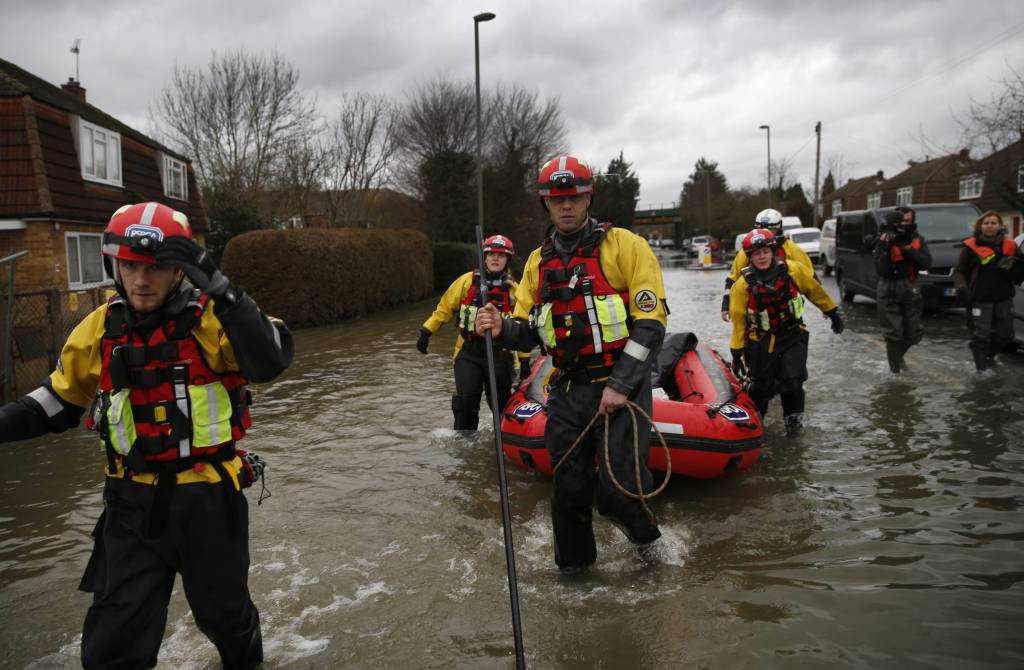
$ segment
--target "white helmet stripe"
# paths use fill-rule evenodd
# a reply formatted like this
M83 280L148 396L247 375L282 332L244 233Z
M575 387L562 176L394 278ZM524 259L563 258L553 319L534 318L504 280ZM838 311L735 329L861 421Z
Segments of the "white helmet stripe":
M140 224L149 226L152 225L152 220L156 212L158 205L155 201L147 203L140 220Z
M559 159L559 171L563 171L567 169L567 156L561 156Z

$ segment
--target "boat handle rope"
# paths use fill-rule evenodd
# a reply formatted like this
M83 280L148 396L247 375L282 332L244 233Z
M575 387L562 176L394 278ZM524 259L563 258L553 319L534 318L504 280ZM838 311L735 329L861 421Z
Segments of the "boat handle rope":
M604 413L604 463L611 481L619 492L630 498L639 500L646 513L653 519L653 513L648 506L646 501L660 494L666 488L671 476L671 453L664 437L652 418L639 405L627 400L625 405L631 416L632 422L634 461L634 469L637 490L641 493L634 493L624 488L615 476L610 465L609 426L609 413ZM640 459L639 454L638 423L636 412L640 412L648 421L654 429L665 452L666 460L666 467L665 476L661 484L652 492L644 493L640 475ZM569 456L582 441L592 428L601 414L597 412L553 468L553 476Z

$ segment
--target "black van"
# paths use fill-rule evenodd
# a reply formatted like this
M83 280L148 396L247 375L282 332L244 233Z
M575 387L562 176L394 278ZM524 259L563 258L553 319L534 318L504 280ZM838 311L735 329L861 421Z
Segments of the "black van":
M973 233L973 225L980 213L975 205L968 203L910 205L915 210L918 233L925 239L932 257L932 267L926 272L921 272L918 278L926 311L934 311L957 306L952 276L964 239ZM892 211L895 207L887 207L839 213L836 217L836 261L835 276L843 301L852 301L856 293L876 300L877 275L873 255L881 223L885 213Z

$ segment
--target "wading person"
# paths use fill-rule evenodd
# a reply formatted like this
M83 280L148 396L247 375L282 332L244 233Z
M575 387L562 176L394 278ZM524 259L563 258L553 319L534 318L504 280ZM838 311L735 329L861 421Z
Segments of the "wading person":
M1015 294L1014 285L1024 280L1024 263L1020 251L1011 239L1007 238L1001 215L991 209L976 220L974 236L965 240L953 276L958 298L966 311L966 322L971 335L969 345L977 371L983 371L996 363L994 356L1014 339L1012 299Z
M838 308L821 285L802 264L778 259L775 249L777 242L772 232L766 229L755 229L744 237L742 244L750 262L730 291L730 314L733 325L730 347L737 374L750 376L750 394L763 417L767 414L770 400L776 393L780 394L786 435L793 438L802 431L805 400L803 385L807 378L808 333L803 320L805 295L830 319L833 332L840 334L844 327Z
M234 446L250 426L248 381L271 381L289 365L293 353L291 335L283 323L271 320L221 273L206 252L195 243L186 215L151 201L122 207L113 215L103 234L102 251L108 274L114 278L117 294L78 324L63 347L54 372L38 389L0 409L0 441L26 439L75 427L88 406L94 407L87 421L100 435L107 459L103 511L94 531L94 547L79 589L95 594L84 623L81 651L84 668L146 668L155 666L166 622L168 604L177 572L198 627L215 644L225 668L253 668L262 662L261 622L246 585L249 567L247 503L241 489L263 474L263 460Z
M485 340L475 334L475 322L480 303L480 270L472 270L458 277L443 294L431 316L422 325L416 348L425 355L428 350L429 338L457 314L458 335L453 358L453 364L456 390L451 399L455 430L477 431L481 398L485 390L488 406L495 408L488 381L488 369ZM484 240L485 281L488 288L487 301L504 314L510 314L512 307L512 292L516 284L508 266L515 251L511 241L502 235L493 235ZM511 396L514 370L513 355L497 349L495 366L498 411L502 410ZM524 378L529 375L529 355L525 354L520 360L520 377Z
M916 281L919 271L928 269L931 264L931 256L924 238L917 234L916 217L914 210L908 207L898 207L893 211L885 214L881 232L875 246L874 255L878 279L876 292L878 314L886 345L888 363L891 371L897 375L905 368L904 355L910 347L920 342L923 336L923 299Z
M772 232L776 242L775 251L778 259L804 265L816 280L813 264L809 257L798 245L784 236L783 231L783 218L781 213L774 209L766 209L758 213L755 218L755 228L766 229ZM721 317L723 321L730 321L730 294L731 288L741 275L743 269L749 265L749 256L742 248L737 254L725 281L725 289L722 300L721 309Z
M588 217L595 177L586 163L571 156L560 156L545 164L539 174L539 195L554 227L540 248L532 252L526 263L511 319L490 306L477 315L477 333L490 329L497 345L526 352L540 342L559 372L548 393L545 444L553 463L557 465L596 413L609 415L610 462L605 461L605 423L600 418L586 437L555 471L551 501L556 563L564 573L578 572L596 561L596 545L592 527L592 508L596 494L598 511L623 530L645 558L650 556L651 543L661 536L656 521L642 501L621 493L609 477L609 467L624 489L635 495L639 478L644 492L651 492L653 479L647 467L649 423L638 413L639 455L634 452L631 414L623 408L629 399L650 415L652 403L650 369L664 338L667 315L660 266L649 245L640 236ZM595 452L600 466L595 469Z

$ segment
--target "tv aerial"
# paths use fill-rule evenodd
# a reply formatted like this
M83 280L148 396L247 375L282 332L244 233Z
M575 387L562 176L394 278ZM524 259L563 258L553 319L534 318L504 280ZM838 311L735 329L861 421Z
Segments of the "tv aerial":
M80 47L81 39L76 38L73 44L70 49L71 53L75 54L75 82L79 81L79 61Z

